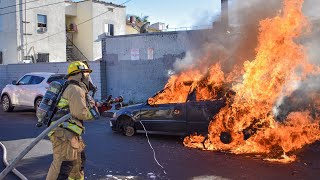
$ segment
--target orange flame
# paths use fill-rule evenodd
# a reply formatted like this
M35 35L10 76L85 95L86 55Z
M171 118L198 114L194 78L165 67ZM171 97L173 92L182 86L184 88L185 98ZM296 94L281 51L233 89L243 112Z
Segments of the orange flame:
M163 91L156 96L148 99L149 104L154 104L177 103L182 103L186 102L187 97L189 93L195 90L197 99L195 100L212 100L220 97L219 93L226 89L224 86L225 79L224 74L221 68L220 64L213 65L207 70L190 69L178 75L171 76Z
M312 119L309 112L295 112L288 115L284 123L277 122L274 117L273 109L275 104L281 97L289 95L294 91L293 83L303 80L308 74L316 72L316 67L308 63L305 48L294 41L310 27L306 18L302 13L302 8L303 0L284 0L284 8L281 14L271 19L261 20L255 60L244 62L244 73L242 78L242 82L233 85L232 88L236 93L232 100L227 102L227 106L220 110L220 111L211 122L208 128L209 133L207 138L200 135L190 135L184 139L184 146L209 150L220 150L227 151L238 154L243 153L257 153L268 154L266 160L285 162L291 162L295 159L295 155L287 156L291 153L307 144L312 143L320 139L320 130L319 119ZM196 90L198 100L206 100L219 98L219 93L226 91L225 85L234 80L236 70L232 73L226 75L221 71L220 63L212 66L207 71L191 69L169 79L164 91L153 98L149 98L155 104L178 102L185 102L187 96L190 90ZM223 132L229 133L233 140L228 144L222 144L220 137ZM245 139L246 134L250 136L246 141Z
M277 160L284 162L291 162L294 156L288 157L286 153L291 152L313 142L320 139L319 120L313 121L308 112L299 112L291 113L283 124L275 121L272 110L274 105L279 98L284 95L289 95L294 89L291 85L292 82L302 80L309 73L314 73L315 69L312 65L308 63L305 51L302 46L297 44L294 40L301 35L304 29L308 28L308 22L301 12L303 0L285 0L283 14L272 19L267 19L260 22L260 31L256 57L253 61L244 63L245 74L243 76L243 82L232 87L236 93L233 104L222 109L210 124L208 138L203 142L192 142L191 137L185 137L184 144L189 147L199 147L199 143L203 143L203 149L214 150L224 150L239 154L240 153L258 153L275 154L278 158L280 153L283 160ZM232 140L231 144L223 144L220 139L221 132L227 132L231 134ZM248 140L244 140L245 133L249 133L251 136ZM257 132L249 132L253 130Z

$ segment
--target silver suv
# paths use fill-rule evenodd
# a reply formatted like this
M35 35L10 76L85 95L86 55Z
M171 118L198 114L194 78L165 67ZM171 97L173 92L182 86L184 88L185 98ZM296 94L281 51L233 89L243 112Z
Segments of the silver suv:
M63 81L64 74L60 74L44 72L35 72L31 73L28 73L21 77L18 81L14 81L10 84L6 85L1 94L1 100L3 111L8 112L12 111L16 106L31 107L36 110L42 99L49 85L53 81Z

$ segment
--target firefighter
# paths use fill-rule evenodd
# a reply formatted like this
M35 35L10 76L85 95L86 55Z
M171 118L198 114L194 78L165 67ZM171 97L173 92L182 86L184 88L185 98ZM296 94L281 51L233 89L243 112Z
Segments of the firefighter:
M91 81L90 74L92 71L87 64L80 61L75 61L70 64L68 68L68 85L62 95L62 96L57 105L57 111L54 116L51 123L55 121L70 112L72 118L60 125L48 134L53 146L53 161L49 169L46 180L56 180L77 179L79 180L84 179L84 170L85 156L84 149L85 145L81 137L81 136L84 131L83 121L88 120L93 120L98 113L95 101L90 97L89 92L93 86Z

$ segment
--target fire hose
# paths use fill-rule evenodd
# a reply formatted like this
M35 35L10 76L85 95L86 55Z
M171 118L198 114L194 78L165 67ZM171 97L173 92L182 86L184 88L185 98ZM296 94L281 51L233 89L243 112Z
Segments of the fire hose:
M0 141L0 146L2 147L3 151L3 162L5 165L6 166L10 165L9 164L7 160L7 153L6 148ZM16 169L14 168L13 167L12 172L21 179L23 180L27 180L27 178Z
M9 172L13 170L13 171L16 175L14 167L17 165L17 164L32 148L41 140L52 130L58 126L61 123L67 120L71 117L70 113L69 113L53 123L47 128L39 135L36 137L34 141L30 143L30 145L25 148L12 162L12 163L8 165L6 164L7 167L0 173L0 180L4 179ZM22 176L26 179L22 174L21 178L20 175L18 175L22 180ZM4 152L6 152L5 149ZM4 159L5 161L5 158Z

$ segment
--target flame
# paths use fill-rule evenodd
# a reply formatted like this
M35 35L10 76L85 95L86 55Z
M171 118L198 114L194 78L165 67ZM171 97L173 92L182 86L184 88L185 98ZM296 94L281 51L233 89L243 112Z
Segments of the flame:
M287 118L284 123L280 123L275 120L272 110L275 103L282 96L291 94L294 89L291 84L296 81L300 81L305 78L308 74L317 72L315 68L307 62L305 50L302 46L296 43L295 39L301 35L305 29L308 29L308 22L301 12L303 0L285 0L283 14L271 19L266 19L260 22L259 45L258 43L256 58L252 61L245 61L244 68L243 82L232 87L236 93L233 103L221 110L209 126L209 131L208 138L203 142L190 142L190 137L185 137L184 144L189 147L199 147L198 143L203 143L203 149L214 150L223 150L238 154L243 153L262 153L270 155L275 157L265 159L267 160L283 162L290 162L294 160L294 156L289 157L285 154L303 147L304 145L312 143L320 139L319 120L313 120L310 116L310 112L299 112L291 113ZM223 144L220 139L221 133L226 132L231 133L232 141L230 144ZM251 138L244 140L247 134ZM280 155L281 159L273 160L279 157Z
M182 103L186 102L187 97L190 92L195 91L196 95L197 101L204 100L212 100L221 97L221 92L227 89L224 84L226 80L225 79L223 71L221 70L221 66L219 63L209 67L208 69L203 69L201 70L192 68L179 74L180 75L175 75L171 76L163 91L154 97L148 99L149 104L154 104L177 103Z
M277 16L273 18L260 21L260 25L258 41L258 45L256 49L256 56L254 60L245 62L242 70L234 70L232 73L224 74L219 63L211 66L206 70L199 70L192 68L178 75L172 76L165 87L165 90L149 100L156 104L178 102L185 102L187 96L189 92L195 90L197 94L197 100L211 100L221 97L221 92L227 92L226 84L233 82L238 77L234 74L242 75L242 81L233 85L231 88L236 94L228 99L227 104L214 118L210 123L208 130L208 137L197 135L191 135L184 138L184 145L188 147L199 148L205 150L226 151L238 154L249 153L266 154L266 160L288 163L295 160L294 151L301 148L306 144L310 144L320 139L320 128L319 118L312 118L309 111L294 112L289 114L283 123L276 121L273 109L281 97L288 96L295 90L295 82L302 81L310 74L318 73L318 67L308 63L305 48L301 45L296 43L297 38L309 30L309 26L307 18L302 13L302 8L303 0L284 0L282 12ZM232 139L229 144L222 143L223 133L229 134ZM239 72L243 71L243 75Z

